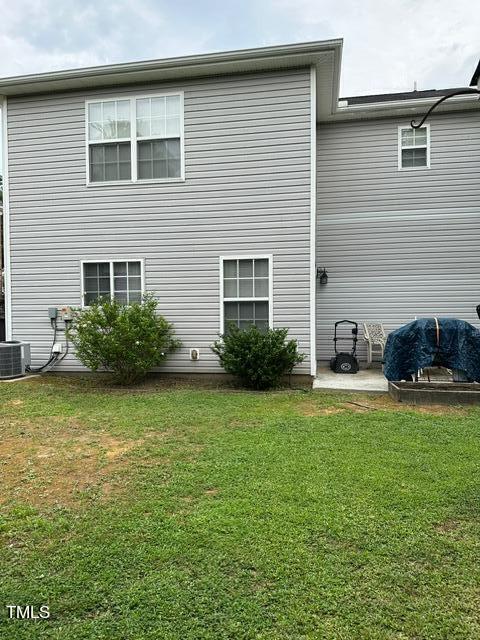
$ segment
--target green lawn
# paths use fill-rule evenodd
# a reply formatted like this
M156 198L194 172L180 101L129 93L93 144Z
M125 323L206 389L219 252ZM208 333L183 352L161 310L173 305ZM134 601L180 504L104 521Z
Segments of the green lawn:
M133 640L270 639L480 639L480 447L480 411L474 410L417 411L396 406L387 399L294 391L260 394L211 389L144 387L133 393L95 389L87 382L48 378L0 385L1 563L0 639L31 638ZM6 604L49 605L52 617L49 621L8 620Z

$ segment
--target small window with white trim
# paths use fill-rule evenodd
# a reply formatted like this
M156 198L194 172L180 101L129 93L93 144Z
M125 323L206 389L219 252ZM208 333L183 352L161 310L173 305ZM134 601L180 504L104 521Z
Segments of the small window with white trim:
M99 299L108 298L127 305L136 302L141 302L144 291L142 262L138 260L120 261L82 262L82 282L83 286L82 297L83 306L88 306Z
M430 164L430 135L429 124L417 129L410 127L399 127L399 153L398 157L399 169L414 169L429 168Z
M267 256L253 257L221 258L222 270L222 324L221 331L226 333L231 323L244 330L253 324L263 331L271 325L272 308L271 293L271 258Z

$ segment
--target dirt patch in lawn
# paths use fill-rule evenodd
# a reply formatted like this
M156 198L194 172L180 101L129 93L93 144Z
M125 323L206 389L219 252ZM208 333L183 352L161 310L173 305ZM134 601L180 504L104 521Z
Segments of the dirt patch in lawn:
M440 405L434 405L416 406L398 402L392 398L387 394L380 394L375 396L355 395L351 400L359 407L363 407L369 410L381 410L407 412L413 412L422 414L437 415L465 415L469 412L469 408L465 407Z
M414 406L402 403L398 403L386 394L380 394L372 396L365 394L353 394L347 397L343 397L340 404L338 398L332 398L332 405L328 406L325 401L329 398L325 396L319 396L318 402L311 398L304 400L300 400L295 405L295 410L301 415L307 417L327 416L339 414L348 411L356 413L364 413L376 411L412 412L421 414L442 416L447 415L457 415L459 416L468 414L468 408L464 407L451 407L443 405Z
M326 407L322 405L319 405L312 401L303 401L298 403L296 407L297 411L303 416L308 417L325 416L338 414L346 411L346 407L342 407L334 406Z
M11 501L21 500L37 507L56 505L70 505L88 495L97 497L108 496L123 488L122 471L125 471L129 463L128 454L141 445L144 440L124 439L114 437L102 431L89 431L73 420L62 420L61 424L55 423L46 429L36 422L17 424L14 434L2 438L0 442L0 474L2 478L2 491L0 495L0 504L5 504Z
M448 519L443 522L439 523L435 526L435 530L439 533L444 534L449 534L458 530L461 525L460 521L453 519Z

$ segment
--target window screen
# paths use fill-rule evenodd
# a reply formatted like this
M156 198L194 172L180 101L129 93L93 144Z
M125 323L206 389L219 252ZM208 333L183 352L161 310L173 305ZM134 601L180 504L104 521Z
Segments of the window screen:
M98 299L111 296L110 281L110 263L106 262L100 263L85 263L83 266L84 288L84 305L87 306Z
M83 305L87 306L102 298L114 299L123 304L130 304L134 302L141 302L143 293L141 267L140 261L108 261L110 262L83 263Z
M270 300L269 291L270 286L269 277L269 258L242 259L229 259L223 261L223 294L224 324L223 330L227 332L229 324L233 322L238 328L243 329L253 324L262 329L266 329L269 325Z
M108 183L121 181L164 180L183 178L183 101L181 93L143 97L133 96L127 99L116 99L87 102L87 147L88 183Z
M138 173L138 179L154 179L175 178L181 176L181 103L179 94L165 96L142 98L136 100L137 169Z
M428 132L427 127L423 127L416 129L410 127L406 128L402 128L400 138L401 149L400 164L401 168L416 168L427 167L429 162L428 155Z
M130 139L131 133L130 100L112 100L91 103L88 106L89 172L90 182L107 182L131 179L131 144Z

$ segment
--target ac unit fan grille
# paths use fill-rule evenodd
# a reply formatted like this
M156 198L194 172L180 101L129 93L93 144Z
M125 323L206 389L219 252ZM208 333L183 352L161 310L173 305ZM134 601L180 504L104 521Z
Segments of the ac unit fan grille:
M4 342L0 343L0 379L23 376L25 372L23 359L22 356L22 344L19 342L13 341L11 342Z

